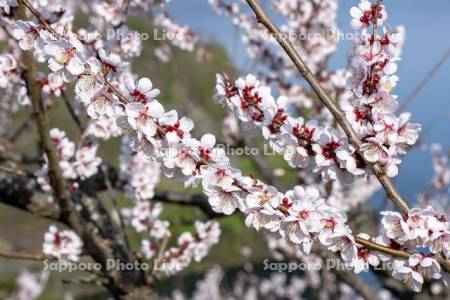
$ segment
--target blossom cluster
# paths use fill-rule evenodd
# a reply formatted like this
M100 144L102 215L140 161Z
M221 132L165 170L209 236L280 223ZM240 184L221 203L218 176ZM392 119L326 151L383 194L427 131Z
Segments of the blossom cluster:
M51 225L46 233L44 237L43 252L45 254L53 256L61 260L74 261L78 261L82 252L83 242L73 231L69 230L62 230L58 229L55 225Z
M22 71L16 59L12 54L8 53L4 53L0 55L0 88L6 89L5 94L5 99L14 99L18 105L26 105L31 104L27 95L25 83L21 75Z
M90 121L86 129L86 135L101 140L108 140L115 137L122 135L122 133L116 122L114 118L109 118L105 116L102 116L98 118Z
M98 145L94 143L88 143L77 148L76 145L68 139L65 132L54 127L50 132L50 136L56 149L59 161L59 166L65 179L74 180L79 179L83 180L97 173L102 160L96 156ZM44 164L41 169L36 172L38 182L44 191L50 191L51 189L48 180L48 165Z
M275 100L270 87L263 84L250 74L243 78L239 78L233 83L225 76L217 75L216 96L217 101L226 105L241 121L252 124L260 128L265 139L269 140L272 147L282 154L291 167L299 167L304 168L309 166L315 172L321 173L323 178L329 180L341 179L348 182L359 176L367 174L367 165L349 143L345 135L333 127L321 127L315 119L305 122L302 117L294 118L288 114L289 106L287 97L281 96Z
M301 55L305 57L309 67L317 74L323 68L323 63L336 49L337 40L334 35L338 29L335 22L337 9L337 1L333 0L320 1L304 0L284 0L282 1L273 1L272 4L276 12L287 18L287 22L280 27L282 34L288 36L296 49ZM276 39L281 38L276 36L270 37L265 29L257 23L255 18L247 13L236 4L221 0L208 0L214 9L220 14L232 17L234 25L243 31L243 35L242 39L251 58L257 58L274 72L280 71L285 75L292 74L293 67L286 55L276 50Z
M182 233L178 238L177 245L170 248L163 253L160 263L160 270L167 274L172 274L176 272L190 264L192 260L199 262L206 256L212 246L218 243L221 231L217 222L211 221L204 222L196 221L194 225L196 230L195 234L188 232Z
M125 22L127 14L135 15L144 12L153 12L153 9L162 7L171 0L134 0L130 1L124 0L113 1L91 0L81 2L81 9L92 18L92 22L99 29L112 27L116 28Z
M33 300L37 299L41 296L45 289L49 278L49 271L44 271L40 273L32 273L24 269L16 279L17 286L16 290L13 294L6 297L7 300Z
M1 96L1 103L0 118L2 121L2 125L0 129L0 133L4 136L7 135L9 129L13 123L15 114L23 105L29 105L30 103L27 93L25 82L21 75L23 70L21 68L13 53L4 53L0 54L0 88L4 89Z
M137 200L151 200L154 196L154 190L157 183L159 183L160 177L160 163L146 159L144 156L138 153L131 151L128 140L123 139L122 150L120 157L120 172L121 177L126 183L125 189L130 197Z
M405 154L407 149L416 143L421 128L420 124L409 123L410 113L402 113L398 117L395 113L398 107L397 96L389 94L399 80L395 74L397 67L397 62L400 58L400 51L403 40L403 29L392 30L384 23L387 17L385 6L371 5L367 0L362 0L358 7L353 7L350 12L353 18L352 25L355 29L362 28L361 33L354 41L349 57L350 63L347 87L350 93L346 103L343 107L347 118L363 142L361 149L366 160L373 163L379 163L390 177L396 176L398 172L397 165L401 163L400 155ZM378 30L383 24L383 32L379 35ZM367 31L372 26L372 32Z
M164 38L169 39L170 43L174 46L187 51L193 51L194 48L198 40L198 38L195 34L189 27L178 24L167 14L161 14L156 17L154 21L156 25L161 27L165 30L164 33L165 33Z
M216 96L217 101L226 105L241 121L252 124L260 128L265 139L269 140L271 145L280 152L292 167L304 167L311 166L315 172L320 172L325 179L350 181L354 178L368 173L367 165L348 141L347 137L337 129L329 126L323 127L315 120L304 121L302 117L295 118L288 115L290 101L287 97L281 96L276 100L272 95L271 88L263 84L252 75L248 75L244 78L239 78L233 83L225 76L217 75ZM414 144L418 137L418 126L403 122L401 126L383 127L387 130L380 131L379 135L395 137L397 148L402 149L401 153L405 153L405 146ZM370 162L381 162L383 166L386 165L382 155L375 151L373 147L365 147L369 144L363 143L362 147L365 159ZM388 175L395 176L397 172L391 171L388 167ZM390 120L386 115L386 120L380 119L380 124ZM412 127L417 128L415 132Z
M207 270L203 278L197 282L192 297L187 297L182 290L175 290L172 294L172 299L176 300L193 299L197 300L218 299L249 299L249 300L265 298L266 299L288 299L297 300L302 299L302 295L308 287L308 283L298 276L293 276L289 280L286 274L273 274L268 278L258 277L249 272L240 271L231 286L231 290L224 289L226 283L224 270L217 265L212 268Z
M152 203L148 201L138 201L131 211L130 220L130 225L138 232L148 231L151 238L157 240L161 240L170 235L169 227L170 223L164 220L160 220L158 217L161 212L162 212L163 208L160 203Z
M196 233L184 232L177 238L177 245L168 249L160 248L164 245L163 241L171 237L171 233L169 229L170 223L166 220L162 220L158 218L164 207L159 203L154 203L147 201L138 201L133 209L129 212L125 211L124 215L128 215L130 225L138 232L147 232L149 236L141 241L141 253L146 259L150 259L154 257L161 251L161 257L156 258L158 261L158 271L162 271L167 274L171 274L181 270L190 264L192 260L199 262L206 256L211 246L219 242L220 230L218 222L204 222L196 221L195 225Z
M387 264L391 266L392 270L392 276L407 284L411 289L417 292L421 290L423 284L425 279L431 280L442 279L446 285L448 281L447 274L441 272L441 267L435 257L438 256L449 257L450 241L450 227L445 215L443 215L430 206L424 209L416 208L411 209L405 216L397 212L387 211L380 212L383 216L381 222L383 226L380 235L376 237L372 237L366 234L358 234L359 237L369 241L373 241L380 245L403 251L410 254L409 259L404 260L379 252L370 251L364 247L358 245L352 250L346 247L346 251L356 251L354 264L355 272L360 272L366 270L370 266L376 267L381 264Z
M250 58L258 70L258 77L267 84L276 86L280 93L287 96L289 100L295 107L322 110L327 119L331 121L330 114L326 114L326 109L315 104L314 97L301 82L303 78L295 76L295 69L288 56L278 50L277 41L283 38L287 38L302 57L307 65L318 78L332 97L338 99L345 85L344 70L330 71L326 69L328 57L335 52L340 33L336 24L337 0L318 1L310 0L301 0L271 1L274 11L284 17L287 21L280 26L281 34L277 35L271 34L253 18L252 14L248 14L238 4L220 0L210 0L210 3L219 14L230 16L233 20L234 25L244 33L242 39Z
M431 182L432 188L439 190L449 186L450 182L450 170L447 156L443 155L441 145L435 144L431 146L433 158L433 166L435 174Z

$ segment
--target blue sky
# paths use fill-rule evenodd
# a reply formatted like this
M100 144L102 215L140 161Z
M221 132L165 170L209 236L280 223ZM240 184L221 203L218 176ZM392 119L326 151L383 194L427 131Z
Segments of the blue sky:
M400 102L412 91L446 50L450 48L450 0L421 1L417 0L403 1L397 0L383 1L388 11L388 23L392 26L403 25L406 29L406 40L397 74L401 80L394 91L399 97ZM440 142L447 150L450 146L450 59L445 64L421 92L407 110L412 112L412 121L422 124L424 131L424 138L427 143ZM189 25L200 37L204 41L215 41L224 45L237 66L243 66L246 60L245 51L229 18L216 15L206 0L173 0L169 5L169 11L179 22ZM415 150L409 153L401 166L400 174L395 180L402 194L412 200L418 192L427 190L429 181L433 173L431 163L431 157L427 151ZM351 32L349 25L350 20L349 11L352 6L356 5L359 1L347 0L340 0L337 23L343 32ZM339 49L330 61L330 68L335 69L345 67L347 52L350 45L350 41L341 41L338 46Z

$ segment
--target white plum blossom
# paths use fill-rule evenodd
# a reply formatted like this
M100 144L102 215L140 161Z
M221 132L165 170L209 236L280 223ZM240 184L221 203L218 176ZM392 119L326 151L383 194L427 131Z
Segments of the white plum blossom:
M190 137L190 131L193 129L194 125L192 120L183 116L180 120L178 117L178 113L174 110L173 110L164 114L159 120L161 125L166 131L166 138L169 144L176 144L181 140L186 139Z
M402 244L408 240L410 235L410 229L406 222L405 218L401 214L397 212L384 211L380 213L383 215L381 222L384 227L386 231L386 236L389 238L401 243Z
M163 160L164 167L166 168L165 172L167 176L172 177L179 172L185 176L194 176L197 170L197 164L198 156L195 148L190 145L195 143L192 140L186 139L186 144L178 144L172 147L166 155Z
M45 254L53 256L61 260L78 261L82 252L83 243L79 237L71 230L59 230L55 225L51 225L48 230L44 238L43 251Z
M150 79L146 78L142 78L136 83L133 79L129 78L126 83L126 87L130 96L135 102L139 102L146 103L152 100L157 97L161 92L157 89L153 89L153 85Z
M194 33L189 27L178 24L167 14L159 14L154 20L155 24L164 28L168 32L172 33L175 38L169 39L172 45L184 50L189 51L193 51L198 40L198 37Z
M83 147L82 147L76 151L73 163L73 167L77 175L81 179L89 178L98 172L98 168L102 161L102 159L96 156L98 147L97 145L88 145Z
M141 243L141 252L146 259L151 259L156 253L157 248L156 248L155 244L148 240L144 239Z
M366 0L361 0L360 4L356 7L351 7L350 13L353 18L351 22L351 26L355 29L359 29L363 27L368 27L375 15L376 7L377 6ZM383 5L380 5L376 18L379 25L382 25L387 16Z
M160 103L155 101L145 104L140 102L136 102L128 103L125 108L129 123L133 129L135 129L149 137L153 137L157 133L158 125L155 121L155 119L162 117L164 113L164 109Z
M416 292L420 292L422 288L422 285L424 281L423 276L419 273L415 271L410 267L405 265L401 265L400 267L395 268L392 274L393 277L399 280L405 284L411 289Z
M185 267L190 264L192 260L197 261L197 262L203 259L206 255L211 247L218 242L219 238L221 232L217 222L210 222L212 221L204 222L196 221L195 224L196 234L194 235L189 232L183 232L179 237L177 241L177 246L171 248L164 252L161 260L168 266L172 265L172 266L176 265ZM164 272L170 274L181 270L178 268L164 268L164 263L160 268Z
M91 121L86 130L86 133L90 136L94 137L101 140L108 140L115 137L120 136L122 133L120 129L117 125L117 122L115 118L110 118L103 116Z
M348 229L346 230L343 229L339 232L337 232L329 236L325 244L327 245L330 250L335 252L339 251L340 255L344 262L351 264L354 264L358 254L358 250L353 236L350 234Z
M282 213L277 210L282 201L284 195L276 190L274 187L269 186L265 187L256 187L251 190L251 194L245 199L246 213L248 213L245 221L248 227L253 227L258 230L264 228L270 231L276 231L279 229L282 218Z
M441 278L441 268L438 262L434 259L430 257L427 257L421 254L413 254L408 260L408 262L409 266L416 270L419 273L426 278L433 279L437 279Z
M317 190L311 188L305 191L302 187L295 187L295 190L286 192L286 198L291 199L293 203L289 210L291 215L283 219L281 230L281 234L290 239L293 243L302 244L304 252L309 253L312 245L312 234L320 232L321 226L322 214L320 211L319 207L324 205L323 199L320 199Z
M431 252L436 254L439 253L443 253L446 257L450 257L450 231L448 222L441 222L434 216L427 218L426 223L426 228L428 228L428 233L425 240L425 244L430 248Z
M41 86L41 88L43 92L48 94L52 94L58 97L60 97L66 89L66 85L60 73L51 73L45 78L41 79L42 88Z
M424 282L424 278L431 279L438 279L442 277L440 273L441 269L439 264L434 259L425 256L421 254L414 254L406 261L397 261L395 264L396 266L393 272L393 277L400 280L415 292L420 292L422 288Z
M34 23L27 21L23 21L19 20L15 22L15 27L12 33L13 36L19 41L19 45L21 49L26 50L30 50L39 45L43 43L40 37L40 31L38 27Z
M378 254L378 253L371 251L365 247L363 246L357 245L357 255L354 264L354 269L355 273L359 273L363 271L367 271L368 270L370 266L376 267L380 264L381 260ZM369 241L373 242L375 240L369 236L370 235L363 233L361 233L357 235L357 236Z
M163 208L161 204L157 203L153 204L148 201L138 201L132 211L131 224L137 232L141 232L152 228L154 223L158 220L158 217L161 212Z
M216 143L216 137L212 134L208 133L203 135L200 140L200 143L198 147L198 153L199 157L207 162L224 163L228 163L228 158L225 154L225 150L221 148L215 147Z
M75 91L76 93L84 103L88 104L91 102L91 98L102 90L105 92L104 85L104 79L102 71L102 66L100 61L96 57L92 57L87 60L86 68L88 68L89 72L85 74L81 74L75 86Z
M208 201L214 211L219 213L223 213L229 215L233 213L237 208L241 206L242 199L240 193L241 191L239 187L235 186L208 185L204 192L208 195Z
M44 46L44 53L50 57L48 62L50 70L54 72L62 71L63 77L65 81L70 82L75 78L73 77L82 74L85 70L85 64L83 58L77 49L78 45L74 45L70 42L63 40L59 40L51 43Z
M90 177L96 174L102 161L100 157L97 156L98 145L94 143L84 145L80 145L77 149L73 142L68 139L65 132L56 128L50 129L50 136L54 145L55 145L59 161L59 165L61 169L63 176L68 179L80 179L82 180ZM48 181L46 177L48 176L48 168L47 164L44 164L41 169L36 174L38 177L38 182L45 191L48 187Z
M10 83L15 83L20 80L19 79L19 69L17 61L14 56L8 53L0 55L0 87L3 88L7 88Z
M39 273L32 273L26 270L21 272L20 276L18 276L17 281L17 291L11 296L5 299L12 300L33 300L37 299L41 296L45 289L49 278L50 273L47 271L43 271Z
M145 156L139 153L133 153L125 138L122 146L120 160L120 164L121 178L127 183L125 189L130 197L132 197L138 200L149 200L153 198L155 193L155 188L160 179L160 172L161 164L155 161L148 160Z
M128 66L128 63L122 61L121 57L118 54L114 53L109 53L104 49L103 48L98 51L98 55L100 60L103 65L104 66L109 70L116 72L123 69L127 66Z
M117 102L116 97L110 93L108 87L103 87L90 97L90 99L87 103L87 113L90 118L96 119L101 116L106 116L110 118L115 115L115 106Z

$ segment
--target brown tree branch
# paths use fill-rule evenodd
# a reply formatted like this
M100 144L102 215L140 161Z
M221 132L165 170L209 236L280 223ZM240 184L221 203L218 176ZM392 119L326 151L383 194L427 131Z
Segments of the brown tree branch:
M0 180L0 203L2 203L15 208L26 211L34 215L54 221L66 223L61 217L60 209L56 202L57 201L49 201L50 195L38 192L36 189L35 184L29 179L19 176L21 177L14 177Z
M366 248L373 251L377 251L397 257L405 259L409 259L413 254L405 251L392 249L383 245L378 244L356 236L355 235L355 239L356 243L363 245ZM439 255L432 256L445 270L446 271L450 273L450 261Z
M68 191L66 188L66 182L59 167L59 159L49 133L50 129L44 107L42 102L40 88L37 81L36 74L36 69L34 63L33 53L24 51L22 53L22 59L24 67L24 75L27 87L28 94L30 98L35 119L37 124L41 147L43 148L48 160L48 173L52 187L58 200L64 216L73 229L78 233L83 233L83 226L79 216L77 216L76 211L70 200L70 196ZM25 19L25 12L22 5L19 6L18 15L19 19ZM23 1L24 4L27 5L27 1Z
M86 252L90 254L94 260L102 265L105 276L111 279L111 283L107 286L110 292L118 299L139 299L140 295L150 295L152 291L148 284L143 270L108 270L107 265L108 259L118 259L125 263L137 261L134 255L124 247L118 240L118 235L114 235L114 230L107 231L108 237L104 239L96 235L94 224L85 221L82 216L77 210L66 187L66 182L59 167L59 160L49 133L49 127L47 118L42 101L40 88L36 79L36 69L32 52L23 51L22 55L22 59L24 66L24 78L26 82L28 94L31 100L33 110L38 128L41 145L47 157L50 182L58 202L63 220L79 235L84 242ZM17 11L18 18L26 21L25 5L52 34L58 35L32 6L27 0L22 0ZM106 221L110 219L110 215L105 215Z

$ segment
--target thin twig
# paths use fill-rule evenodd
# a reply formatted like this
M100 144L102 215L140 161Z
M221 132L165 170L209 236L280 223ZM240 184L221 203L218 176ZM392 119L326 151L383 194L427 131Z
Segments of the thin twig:
M444 54L435 64L422 80L406 98L402 103L400 106L399 111L404 111L411 102L418 96L421 91L433 77L437 72L444 64L450 55L450 49L447 49L447 50Z
M64 278L62 279L62 283L67 284L94 284L101 283L101 279L96 275L93 274L87 277L79 277L74 279L68 278Z
M48 23L36 9L30 4L28 0L22 0L23 3L36 18L45 26L48 31L57 37L61 36L48 24Z
M350 142L361 155L364 158L360 150L362 142L346 118L345 115L340 108L327 94L319 82L304 62L292 44L286 36L282 34L278 28L274 24L260 6L256 0L245 0L247 2L254 12L259 23L266 27L269 32L275 36L280 45L291 59L300 73L310 85L317 95L319 99L328 109L346 134ZM409 205L401 196L396 189L379 164L373 164L366 161L371 168L374 174L378 179L383 187L388 197L392 201L406 214L409 210Z
M257 147L256 145L251 138L244 134L243 138L245 145L253 149L257 149L258 150L256 154L252 154L248 156L249 158L260 173L263 178L263 180L270 184L271 185L275 185L275 179L273 175L272 169L265 158Z
M360 244L367 248L368 249L385 253L394 256L406 259L408 259L412 254L408 252L400 250L396 250L370 241L357 236L355 236L355 239L356 243Z
M33 112L32 112L28 114L26 118L19 126L11 135L10 139L9 139L12 143L16 141L21 135L24 131L24 130L28 128L30 123L30 119L32 118L33 114Z
M160 262L162 262L164 253L166 249L171 236L170 237L170 233L168 233L164 238L160 246L158 251L157 258L155 259L152 273L155 273L156 269Z
M55 257L43 254L38 254L24 253L13 251L15 252L9 252L1 250L0 251L0 257L11 259L21 259L25 260L42 261L49 259L49 260L53 260L57 259Z
M4 172L19 176L23 176L26 177L27 175L26 173L21 170L11 168L6 166L0 165L0 172Z
M125 222L122 214L120 210L120 208L110 180L109 179L107 171L105 167L101 169L104 174L104 178L105 186L106 186L109 197L110 198L117 213L119 218L119 222L123 236L123 238L128 249L131 249L129 239L126 230Z
M64 92L62 92L61 94L61 98L62 97L66 107L68 110L72 118L76 124L78 128L81 133L84 132L84 127L79 117L75 111L69 100Z
M209 204L207 199L201 194L197 194L191 195L187 193L179 193L168 191L155 190L155 195L154 200L159 202L170 203L187 206L191 206L198 207L202 211L210 218L216 218L225 217L226 215L218 213L212 210L211 206Z

